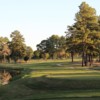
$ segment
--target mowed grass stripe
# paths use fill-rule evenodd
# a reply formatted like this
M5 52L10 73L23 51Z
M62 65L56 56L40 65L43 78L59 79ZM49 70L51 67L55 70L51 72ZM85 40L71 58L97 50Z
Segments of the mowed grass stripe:
M76 77L88 77L92 78L93 76L93 80L96 76L97 77L99 78L100 74L100 71L90 70L39 70L41 71L37 70L33 70L35 71L31 71L28 75L24 75L24 76L35 77L47 76L48 77L59 77L57 78L64 77L66 78L71 77L69 78Z

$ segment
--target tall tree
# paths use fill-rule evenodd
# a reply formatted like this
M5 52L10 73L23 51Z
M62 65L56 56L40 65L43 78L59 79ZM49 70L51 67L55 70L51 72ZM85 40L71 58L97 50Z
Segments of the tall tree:
M11 55L10 54L10 50L8 45L9 39L6 37L0 37L0 60L3 61L4 60L5 61L7 56Z
M47 50L52 58L53 58L53 54L57 52L59 48L59 38L61 38L57 35L52 35L52 36L48 38L47 43Z
M20 32L17 30L13 32L12 32L10 36L12 40L11 39L11 43L10 47L12 52L11 51L11 56L14 61L17 62L17 60L24 57L25 55L25 50L26 46L24 42L24 39Z
M41 55L41 50L37 50L35 51L34 52L34 57L35 59L39 59Z
M31 47L29 46L27 46L26 49L26 53L24 59L26 62L33 57L33 51Z
M10 57L11 51L9 47L9 45L10 44L6 43L4 44L3 45L2 54L5 62L7 58L8 62L10 62Z
M33 54L33 49L29 46L27 46L26 49L26 55L24 55L29 57L30 60L32 58Z
M87 4L85 2L81 2L83 3L79 6L79 12L75 14L77 15L76 16L75 21L76 21L72 27L74 27L73 34L71 35L75 38L72 39L76 40L76 41L80 47L80 49L82 53L82 66L84 66L84 63L86 67L87 65L87 60L88 62L87 57L88 52L86 51L90 50L91 47L94 51L94 46L95 36L98 40L100 37L96 37L99 36L99 32L100 33L97 28L98 24L98 18L97 18L95 9L91 7ZM90 55L93 56L93 52L90 52Z
M96 45L99 58L98 62L99 61L100 63L100 39L96 39L96 43L95 41ZM99 23L98 27L99 32L100 30L100 16L98 16L98 25ZM96 36L99 37L100 37L100 36Z

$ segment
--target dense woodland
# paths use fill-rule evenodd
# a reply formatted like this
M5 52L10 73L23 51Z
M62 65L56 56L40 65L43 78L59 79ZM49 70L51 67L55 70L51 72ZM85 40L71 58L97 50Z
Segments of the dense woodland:
M46 39L42 40L38 45L37 43L37 50L33 51L31 47L26 45L25 42L25 40L21 34L18 30L16 30L10 34L11 40L11 41L6 37L0 37L0 61L3 62L9 62L13 60L16 63L19 59L23 59L26 61L32 58L33 59L46 59L44 60L51 59L66 59L70 57L72 58L72 62L74 61L74 57L76 57L77 56L82 58L82 66L92 65L94 57L95 58L96 58L99 63L100 61L100 18L97 14L96 16L96 10L83 1L79 7L79 11L75 14L75 21L72 25L68 26L65 32L66 36L62 36L54 35L51 36Z

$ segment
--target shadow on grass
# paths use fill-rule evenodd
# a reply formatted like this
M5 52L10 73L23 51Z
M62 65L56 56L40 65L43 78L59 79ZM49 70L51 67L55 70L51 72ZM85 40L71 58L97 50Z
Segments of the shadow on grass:
M0 98L3 98L1 100L7 100L8 97L8 100L39 100L86 100L99 100L100 98L100 80L87 80L89 79L83 80L67 79L49 78L45 76L40 76L42 77L29 78L29 77L18 79L20 80L13 81L9 84L4 86L1 88L0 89ZM95 92L96 90L97 94Z
M34 78L27 78L23 80L26 80L25 85L29 88L39 90L79 90L83 89L81 90L96 89L100 89L100 80L91 80L93 79L90 80L86 79L82 80L72 79L68 79L64 78L66 79L62 78L64 79L60 78L49 78L44 75L45 76Z
M47 98L34 99L29 99L32 100L100 100L100 99L99 95L98 97L59 97Z

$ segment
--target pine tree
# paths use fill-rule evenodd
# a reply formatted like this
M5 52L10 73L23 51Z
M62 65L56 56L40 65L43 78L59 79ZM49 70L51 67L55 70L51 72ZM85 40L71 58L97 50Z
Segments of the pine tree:
M10 36L12 38L10 46L11 50L11 56L12 58L15 62L19 59L24 57L25 55L25 50L26 52L25 48L26 46L24 42L24 39L20 32L16 30L17 31L12 32Z
M97 41L100 37L99 35L100 31L98 29L98 17L96 16L96 12L94 8L90 7L89 5L84 2L82 2L82 3L79 7L79 12L77 13L76 14L75 22L74 25L71 26L72 29L70 29L74 31L71 32L71 37L73 37L73 41L75 41L78 45L80 51L78 52L81 52L82 56L82 65L83 67L85 63L85 66L87 66L88 58L88 52L90 56L91 54L91 58L90 63L92 60L93 52L95 49L95 41ZM91 50L92 48L92 52Z

